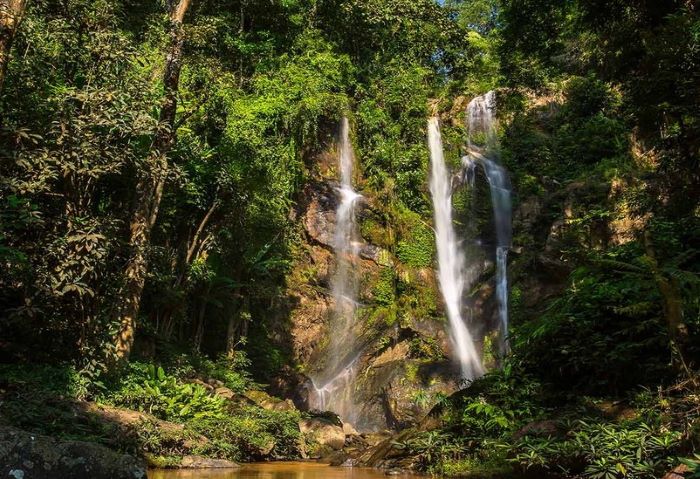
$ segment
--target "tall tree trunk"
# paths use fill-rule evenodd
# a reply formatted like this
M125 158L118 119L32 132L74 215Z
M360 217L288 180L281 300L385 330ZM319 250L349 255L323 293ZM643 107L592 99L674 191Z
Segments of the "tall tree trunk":
M27 3L27 0L0 0L0 91L2 91L5 75L8 63L11 49L15 34L24 15Z
M175 122L177 107L177 97L184 42L183 20L191 0L180 0L171 3L170 18L170 41L163 78L164 94L160 115L160 127L154 139L144 170L139 176L136 187L136 206L130 224L130 240L131 256L126 266L120 314L120 328L115 341L116 355L119 360L128 359L133 344L136 322L147 271L147 260L146 253L150 238L151 231L156 220L169 168L168 156L176 139Z
M228 320L227 330L226 353L227 356L232 356L234 352L236 344L239 326L240 323L239 318L242 308L242 304L236 304L234 311L230 312ZM235 288L234 297L240 296L240 288Z
M688 342L688 330L683 318L683 310L681 288L676 279L664 273L659 265L651 233L647 230L644 234L644 240L645 252L650 264L652 275L663 301L664 313L666 323L672 344L678 357L674 359L674 363L685 371L689 370L685 357L685 348Z
M204 296L201 300L201 302L197 319L195 334L193 344L193 350L198 353L201 351L201 346L202 344L205 326L206 316L207 299L210 291L210 287L208 287Z

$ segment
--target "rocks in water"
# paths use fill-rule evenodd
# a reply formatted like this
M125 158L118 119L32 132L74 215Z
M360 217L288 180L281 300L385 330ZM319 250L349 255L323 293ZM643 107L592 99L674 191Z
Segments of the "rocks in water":
M408 470L412 469L414 459L406 448L400 445L417 436L417 430L413 429L407 429L394 436L389 436L380 442L366 450L358 459L357 464L363 467L370 467L387 469L392 470Z
M146 466L141 460L129 455L120 454L100 445L86 442L63 440L35 434L9 427L0 427L0 477L9 477L17 479L82 479L88 477L92 479L146 479Z
M227 460L206 458L201 456L191 455L189 456L184 456L181 461L179 467L181 468L204 469L240 468L239 464Z
M328 420L316 417L301 420L299 424L301 432L309 436L311 440L322 446L326 446L334 450L340 450L344 447L346 436L342 427L335 424Z
M349 462L353 462L354 460L350 458L346 452L342 451L336 451L328 456L326 459L328 461L329 465L335 467L339 467Z

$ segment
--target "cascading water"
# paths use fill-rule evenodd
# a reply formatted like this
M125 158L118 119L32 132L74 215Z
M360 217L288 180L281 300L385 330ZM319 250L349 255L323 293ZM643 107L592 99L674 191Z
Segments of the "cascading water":
M329 328L330 332L324 368L312 380L314 389L310 398L310 408L321 410L331 410L337 414L346 422L357 424L358 414L354 399L354 382L356 375L356 366L360 356L357 340L354 330L354 321L357 304L357 277L356 266L360 244L356 218L356 205L361 196L355 192L352 185L354 165L354 156L350 139L350 128L348 118L342 118L339 141L339 159L340 181L338 192L340 201L337 206L334 239L334 246L336 261L336 270L332 280L332 294L334 302L334 309Z
M431 163L430 189L434 206L434 217L438 264L438 278L447 311L451 340L461 369L462 379L470 380L482 375L484 371L473 339L462 313L462 298L465 290L471 282L466 274L465 259L456 235L452 219L452 177L445 163L438 117L428 119L428 135Z
M495 108L495 92L491 91L475 98L467 106L468 151L463 160L465 175L468 184L473 188L475 182L477 165L481 165L489 185L496 233L495 257L496 261L496 291L500 329L500 351L503 355L508 349L507 337L508 329L508 298L507 257L512 238L512 222L511 184L507 171L498 163L499 151L496 129Z

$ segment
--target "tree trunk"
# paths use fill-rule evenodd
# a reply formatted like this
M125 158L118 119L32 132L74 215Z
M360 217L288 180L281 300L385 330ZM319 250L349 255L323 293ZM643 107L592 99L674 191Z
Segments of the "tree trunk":
M680 286L675 278L666 276L659 265L650 231L645 231L644 236L644 240L645 252L650 264L652 274L655 282L663 301L664 313L666 323L672 344L678 357L674 362L685 370L687 366L685 359L685 347L688 341L688 330L683 320L683 315L682 296Z
M182 64L182 56L184 43L183 20L191 0L179 0L175 5L171 4L170 19L170 41L163 78L164 96L160 114L160 127L155 136L144 170L139 176L136 187L136 206L130 224L130 240L131 256L126 265L122 299L123 303L119 311L120 328L115 341L116 356L120 360L128 359L133 344L136 322L147 271L147 259L146 255L151 231L156 220L169 167L167 156L176 140L175 121L177 106L177 95Z
M227 332L226 351L226 355L230 357L233 355L235 349L240 321L239 320L239 315L242 309L242 305L236 305L235 310L231 312L228 319ZM233 296L238 296L240 289L237 289Z
M198 354L201 350L201 344L202 344L205 325L206 315L207 298L209 293L209 288L204 297L201 302L198 315L194 339L193 343L193 350Z
M2 88L9 59L10 52L16 32L23 17L27 4L27 0L0 0L0 92Z

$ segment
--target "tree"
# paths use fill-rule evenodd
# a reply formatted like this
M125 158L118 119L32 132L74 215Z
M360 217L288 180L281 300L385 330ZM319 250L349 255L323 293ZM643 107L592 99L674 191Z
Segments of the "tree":
M0 0L0 90L1 92L9 58L10 52L15 34L22 20L27 4L27 0Z
M119 309L120 328L115 341L116 355L118 359L128 359L133 345L135 328L147 271L147 250L151 232L155 223L169 169L168 156L176 140L176 126L177 98L185 38L183 20L192 0L179 0L177 4L171 4L169 33L170 39L163 78L164 94L160 115L160 128L153 141L150 152L136 186L136 206L130 222L130 242L131 254L126 266L122 296L124 303Z

